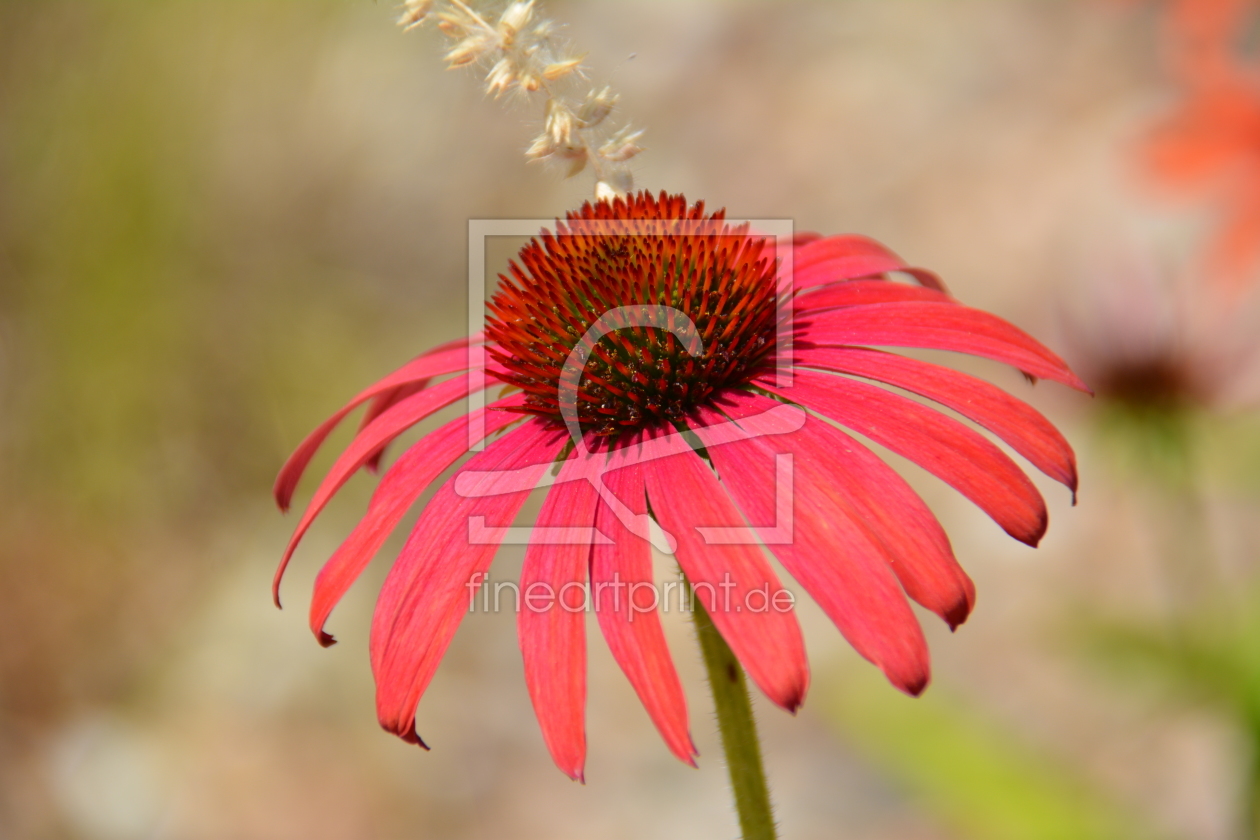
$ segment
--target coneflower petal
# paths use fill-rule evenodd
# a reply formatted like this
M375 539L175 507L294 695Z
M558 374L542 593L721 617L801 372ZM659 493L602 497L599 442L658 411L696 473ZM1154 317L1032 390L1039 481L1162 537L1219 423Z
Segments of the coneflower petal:
M586 688L585 588L591 551L590 530L594 527L596 492L585 476L592 471L594 457L570 457L561 467L557 482L548 492L531 535L520 577L521 607L518 611L518 633L524 664L525 680L546 744L557 766L571 778L582 781L586 747L584 719Z
M304 470L327 437L346 416L361 404L402 386L442 375L466 370L469 366L468 341L461 341L452 346L443 346L419 357L363 391L308 435L289 457L279 472L273 490L273 495L282 511L288 510L294 492Z
M815 312L840 307L880 303L909 302L958 303L948 295L931 288L881 280L853 280L833 284L811 290L797 297L792 301L799 318Z
M373 421L392 406L428 387L432 380L424 379L408 385L403 385L379 395L370 402L358 427L358 431L362 432ZM382 446L373 453L365 463L364 468L373 473L377 472L387 447Z
M758 545L709 543L697 527L745 528L744 519L717 478L696 453L683 443L674 453L659 457L665 449L644 463L645 481L652 510L663 529L677 540L677 559L717 628L751 678L773 702L793 712L802 703L810 678L801 632L793 611L753 611L749 605L759 606L783 588ZM661 445L666 438L649 435L649 449Z
M836 490L857 514L854 520L865 525L886 549L891 568L910 597L945 620L953 628L965 621L975 603L975 586L955 558L947 535L931 510L899 474L861 443L823 420L809 416L800 430L780 437L755 439L764 447L793 451L798 445L807 456L798 462L807 482L815 482ZM758 431L759 417L781 403L757 394L732 392L719 403L720 409L752 433Z
M431 380L423 379L412 383L399 386L376 396L370 401L357 429L361 431L388 408L405 398L427 387ZM418 358L454 348L464 347L482 340L480 333L471 343L467 338L456 339L433 348ZM380 452L366 465L374 472L379 465Z
M415 730L415 710L499 546L496 528L508 526L540 477L563 447L566 438L563 432L531 420L473 457L442 487L423 512L384 583L374 612L370 640L370 655L377 688L377 714L382 727L409 742L423 744Z
M1026 403L987 382L949 368L880 351L858 348L816 348L799 350L798 364L865 377L908 390L947 406L990 430L1040 470L1075 492L1077 488L1077 473L1074 452L1062 434L1042 415Z
M413 444L383 476L372 497L367 513L321 569L315 581L310 611L310 627L324 647L333 644L335 639L323 630L329 615L406 513L431 482L468 451L470 421L481 416L485 434L490 435L513 423L520 422L521 416L502 409L518 407L524 403L523 395L516 394L480 410L453 420Z
M402 432L439 410L467 396L470 382L466 374L441 383L411 396L390 408L357 436L340 456L326 475L306 508L291 537L273 580L273 598L279 607L279 586L292 555L300 541L315 519L340 488L386 443Z
M1057 381L1088 394L1088 388L1061 359L1023 331L991 314L960 305L943 303L901 302L847 307L804 316L795 322L796 340L799 346L881 345L938 349L972 354L1012 365L1034 376Z
M865 444L868 438L920 464L972 499L1014 537L1034 545L1047 527L1044 500L986 428L1047 474L1075 489L1076 463L1066 440L1033 409L983 381L871 347L912 347L970 353L1088 392L1060 358L1013 325L953 300L938 278L864 236L796 235L787 246L678 196L640 194L587 203L532 240L507 267L487 308L486 333L434 349L363 392L302 442L277 477L274 493L287 509L301 476L332 430L354 407L368 403L357 433L315 492L285 552L274 586L311 523L357 468L375 469L400 432L470 391L504 382L519 393L443 426L407 450L383 476L362 520L318 573L309 620L321 643L330 613L428 485L437 485L384 583L373 618L369 648L381 726L416 744L416 708L467 609L475 603L497 546L538 481L550 488L526 552L516 617L527 685L549 751L564 773L581 780L586 756L584 607L592 606L612 653L672 753L694 764L686 701L661 628L662 591L653 575L652 545L662 533L714 623L754 682L781 707L798 708L810 682L800 626L762 544L774 552L853 644L902 690L917 695L931 678L928 652L911 599L956 626L969 616L976 588L959 566L940 523L905 481ZM442 484L439 477L463 460L473 426L498 437ZM778 386L769 373L780 363L797 364L793 385ZM575 422L590 442L569 452L566 427ZM791 355L774 338L794 314ZM919 286L889 279L893 273L909 275Z
M759 386L829 417L922 466L960 491L989 514L1008 534L1034 547L1045 533L1049 518L1041 495L1018 466L993 443L960 422L916 402L876 386L842 377L796 370L791 388L779 388L769 377L756 381Z
M595 527L609 542L598 541L592 548L590 575L593 605L603 634L612 653L671 752L688 765L694 766L695 747L689 733L688 714L684 693L664 637L657 608L647 609L637 600L632 608L629 597L655 588L650 545L647 539L628 530L606 503L600 501L595 512ZM637 464L622 467L626 449L614 450L609 467L602 478L610 494L634 517L647 517L646 497L642 468Z
M815 459L824 449L805 445L807 439L799 433L738 439L721 433L723 417L710 410L701 410L702 423L693 426L717 468L724 486L785 568L819 604L857 651L882 669L894 685L911 695L918 695L928 683L930 669L927 645L920 627L890 566L894 559L861 522L862 510L856 509L827 475L820 475ZM780 482L775 456L781 452L793 454L792 482ZM788 526L783 520L788 511L776 509L784 504L791 505L791 533L773 533ZM769 409L775 401L763 398Z
M910 274L924 286L943 291L944 287L938 276L924 269L909 266L890 250L872 239L858 235L839 235L817 239L796 248L793 257L793 285L797 290L856 278L869 277L895 271Z

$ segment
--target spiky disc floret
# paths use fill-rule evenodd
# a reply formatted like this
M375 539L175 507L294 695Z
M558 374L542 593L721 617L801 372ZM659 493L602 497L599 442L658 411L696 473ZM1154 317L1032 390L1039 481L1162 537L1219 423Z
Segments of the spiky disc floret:
M747 225L730 227L721 211L706 216L702 201L689 207L684 197L644 193L586 205L523 247L490 303L486 333L491 355L509 371L508 381L526 391L527 413L562 420L562 377L569 387L576 385L576 415L585 430L608 436L654 424L673 423L726 388L743 386L768 363L773 349L776 318L776 268L772 241L749 234ZM583 341L587 332L596 325L615 329L592 343Z

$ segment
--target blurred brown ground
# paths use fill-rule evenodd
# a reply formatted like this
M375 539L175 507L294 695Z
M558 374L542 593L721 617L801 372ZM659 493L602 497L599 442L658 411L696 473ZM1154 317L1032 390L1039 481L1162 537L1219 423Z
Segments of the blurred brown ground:
M471 74L442 72L436 33L400 34L386 4L263 0L245 3L2 3L0 19L0 838L58 838L733 837L720 752L688 627L673 615L668 627L688 691L702 769L679 766L665 750L599 641L592 641L587 785L571 784L550 764L528 704L510 614L468 618L419 713L427 755L377 730L365 649L376 567L332 619L339 646L324 652L304 629L305 601L314 572L361 510L370 481L357 480L298 553L281 613L270 605L267 585L291 523L273 510L269 483L289 448L348 396L427 346L460 335L468 218L553 217L585 199L591 183L522 164L536 115L485 99ZM647 128L639 185L682 192L746 218L793 218L799 229L867 233L943 275L957 295L1057 344L1056 314L1086 263L1138 229L1189 242L1195 232L1141 206L1126 166L1126 144L1168 97L1145 16L1102 3L896 1L881 3L547 3L591 59L593 80L614 82L630 120ZM1053 527L1038 552L1020 546L939 484L914 473L979 586L978 614L953 637L932 625L936 689L955 693L1171 837L1228 838L1243 748L1223 723L1107 680L1072 654L1067 630L1083 605L1138 614L1161 603L1151 557L1160 538L1141 487L1093 435L1088 400L979 364L975 367L1060 420L1082 456L1082 505L1044 481ZM964 836L879 772L810 703L795 720L761 703L762 731L785 838L944 838ZM1212 512L1228 563L1246 579L1259 535L1246 521L1259 477L1233 462L1211 479ZM866 669L812 606L802 614L818 684ZM504 551L494 577L509 578L520 556Z

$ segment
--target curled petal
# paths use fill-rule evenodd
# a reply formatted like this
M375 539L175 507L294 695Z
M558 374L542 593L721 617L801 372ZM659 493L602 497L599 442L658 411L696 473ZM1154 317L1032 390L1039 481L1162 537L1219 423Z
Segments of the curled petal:
M369 404L360 423L358 431L362 432L369 424L392 406L412 395L425 389L431 381L426 379L407 385L400 386L377 396ZM375 473L379 468L380 462L385 452L385 447L381 447L365 462L365 467L371 472Z
M280 470L272 492L281 511L287 511L298 482L305 469L326 438L347 415L361 404L401 387L410 385L438 376L469 369L468 341L462 340L435 349L419 357L363 391L317 428L298 446Z
M347 480L385 445L403 431L439 410L467 396L468 392L468 376L460 376L408 397L386 411L357 436L337 460L320 485L295 528L273 580L273 597L279 607L279 587L288 563L302 538L320 512Z
M367 512L347 538L321 569L316 579L310 609L310 627L324 647L335 641L323 628L331 612L407 512L432 481L468 451L470 422L475 418L483 417L485 435L491 435L520 420L520 416L505 410L524 404L523 396L517 394L474 413L456 418L413 444L384 475L373 495Z

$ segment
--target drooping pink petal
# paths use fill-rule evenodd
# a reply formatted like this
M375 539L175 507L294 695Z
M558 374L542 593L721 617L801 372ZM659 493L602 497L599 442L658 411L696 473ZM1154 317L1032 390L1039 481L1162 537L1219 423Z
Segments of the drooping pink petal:
M374 420L392 406L412 395L425 389L429 384L431 380L426 379L407 385L399 386L375 397L369 404L359 425L358 431L362 432ZM369 471L373 473L377 472L386 447L382 446L368 458L364 466Z
M894 253L873 239L858 235L839 235L818 239L795 249L793 286L798 290L835 282L879 275L895 271L903 272L915 277L923 286L944 291L944 286L935 274L924 269L910 267Z
M582 780L586 746L584 715L586 692L585 588L592 545L590 530L594 528L596 493L586 476L593 473L594 459L604 460L602 452L597 456L570 457L563 463L555 485L551 487L541 509L526 552L520 578L521 606L518 612L518 632L524 664L525 680L546 744L557 766L572 779Z
M362 431L373 420L390 407L405 398L427 387L429 380L420 380L409 384L399 386L383 393L379 394L371 400L357 430ZM430 349L416 358L421 358L455 348L465 347L471 344L467 338L459 338ZM479 334L473 339L473 343L481 341L483 337Z
M608 538L608 542L598 541L592 548L590 577L593 603L601 630L616 661L623 671L669 749L682 761L694 767L695 748L689 733L688 714L683 690L666 644L656 605L644 602L650 593L655 593L650 544L645 537L632 533L607 504L602 502L596 507L596 531ZM647 517L646 497L642 469L638 464L625 465L624 450L615 450L608 471L601 477L608 491L634 517ZM666 591L662 597L669 598L673 592Z
M1043 536L1049 520L1044 501L1030 480L1009 457L987 439L961 423L912 400L868 384L843 377L796 370L791 388L779 388L768 376L756 381L757 385L844 424L898 454L903 455L949 483L987 512L1008 534L1034 547Z
M832 284L808 291L796 297L793 302L797 313L802 317L813 312L832 308L879 303L908 302L957 303L954 299L943 293L934 289L883 280L852 280Z
M926 640L890 566L901 558L893 557L862 520L871 513L871 504L855 505L846 487L843 470L827 471L826 449L801 431L779 435L759 435L755 423L756 408L768 410L778 404L763 396L749 407L754 409L752 424L743 427L754 436L732 435L723 415L707 409L700 411L700 422L692 425L714 463L726 489L785 568L819 604L857 651L882 669L894 685L913 696L919 694L928 683L930 667ZM791 474L780 474L776 468L781 452L791 458Z
M374 612L370 641L371 663L377 687L377 712L382 727L409 742L423 744L415 730L415 709L463 616L467 612L502 537L496 529L508 526L542 473L549 468L566 441L563 433L532 419L471 458L450 482L445 483L422 513L400 555L387 576Z
M1074 451L1059 431L1042 415L1030 406L987 382L948 368L893 354L861 348L814 348L797 351L798 363L807 366L856 375L890 384L927 397L960 413L993 432L1044 473L1065 485L1075 493L1078 484Z
M1010 364L1034 376L1057 381L1088 394L1089 389L1062 360L1030 336L1007 322L988 313L959 305L942 303L903 302L862 305L809 314L796 320L795 346L819 346L880 345L929 348L967 353Z
M407 512L431 482L469 450L469 425L474 418L483 418L485 435L491 435L522 419L520 415L504 410L524 405L522 394L515 394L484 409L456 418L413 444L384 475L373 495L367 512L351 533L321 569L316 579L310 609L310 627L322 645L329 646L336 640L323 629L331 612Z
M298 544L317 516L346 481L359 469L386 443L394 439L399 434L439 410L467 396L469 384L467 375L461 375L413 395L390 408L357 436L339 457L321 483L294 530L273 581L273 598L279 607L279 586L289 562Z
M642 465L653 514L663 529L677 540L677 559L696 591L696 596L751 678L773 702L792 712L800 706L808 686L809 674L800 628L792 611L752 609L768 603L783 588L758 545L709 543L697 526L729 528L744 527L744 520L722 485L697 454L684 444L663 448L664 437L651 437L646 448L653 456ZM666 451L675 452L659 458Z
M761 441L773 411L783 409L783 404L755 393L731 391L716 404L722 413L736 420L746 436L752 435L762 446L801 453L806 462L805 470L843 495L850 506L858 512L857 521L866 526L886 549L895 574L911 598L941 617L953 628L965 621L974 605L975 587L955 558L945 530L925 503L895 470L855 439L822 420L809 415L799 430L769 441ZM710 424L706 434L712 437L720 431L714 415L703 415Z
M318 427L297 447L280 470L273 489L274 497L282 511L287 511L298 482L306 467L326 438L347 415L360 405L396 388L438 376L469 369L469 357L466 340L450 346L445 345L419 357L360 393L346 405Z

